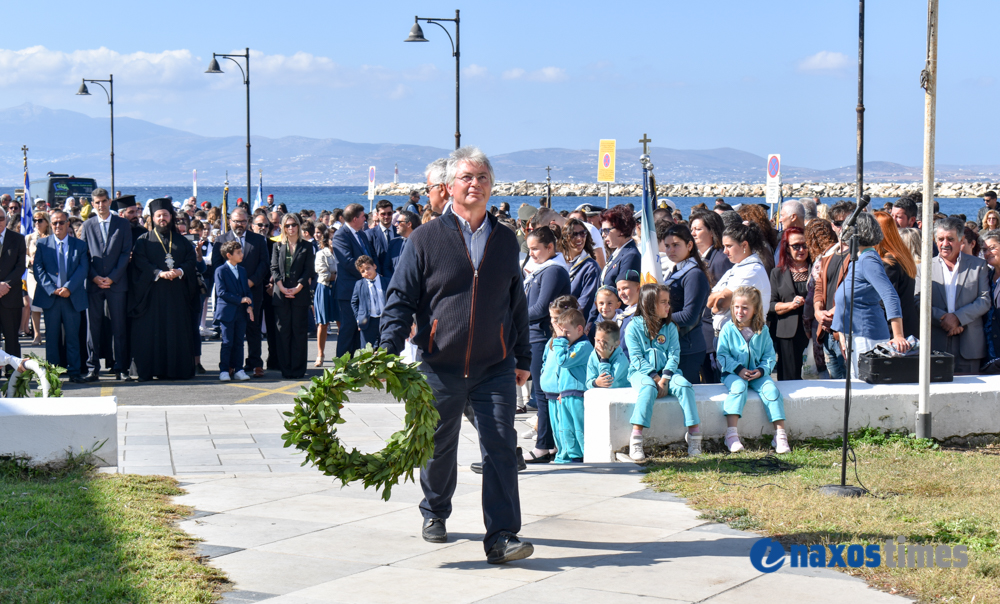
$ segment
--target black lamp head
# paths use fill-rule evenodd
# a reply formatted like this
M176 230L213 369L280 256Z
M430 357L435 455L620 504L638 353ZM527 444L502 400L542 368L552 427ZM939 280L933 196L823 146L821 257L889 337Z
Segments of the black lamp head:
M412 27L410 31L409 35L405 42L429 42L424 36L422 29L419 24L420 23L415 23Z
M214 56L208 68L205 73L225 73L221 69L217 60Z
M80 95L90 95L90 94L85 82L82 82L80 87L77 93L75 94Z

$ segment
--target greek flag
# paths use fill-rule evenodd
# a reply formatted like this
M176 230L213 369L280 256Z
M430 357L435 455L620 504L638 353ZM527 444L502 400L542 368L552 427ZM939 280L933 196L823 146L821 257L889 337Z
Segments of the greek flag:
M263 206L262 195L262 172L259 172L259 180L258 187L255 200L252 209L254 211Z
M643 172L642 221L640 229L641 239L639 247L641 255L641 284L662 283L663 280L653 217L652 201L649 188L651 175L644 165Z
M26 236L33 232L33 210L34 206L32 197L31 197L29 176L27 167L25 164L24 181L24 191L22 201L21 219L20 226L21 227L20 234Z

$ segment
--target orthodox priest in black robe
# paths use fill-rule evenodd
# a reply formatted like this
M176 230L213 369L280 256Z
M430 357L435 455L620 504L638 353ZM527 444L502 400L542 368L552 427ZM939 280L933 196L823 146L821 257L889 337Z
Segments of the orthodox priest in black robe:
M131 348L139 381L147 381L155 377L166 380L190 379L195 375L195 362L192 352L194 331L190 326L199 300L197 293L196 258L193 244L176 230L174 209L169 199L155 199L149 204L154 229L138 237L133 249L129 272L128 311L132 321Z

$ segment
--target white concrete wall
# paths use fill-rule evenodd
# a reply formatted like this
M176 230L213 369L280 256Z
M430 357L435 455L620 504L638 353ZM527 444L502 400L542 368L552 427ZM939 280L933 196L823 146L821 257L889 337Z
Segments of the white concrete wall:
M1000 376L962 376L949 383L932 384L930 408L933 420L932 435L937 439L984 434L1000 434ZM845 386L844 380L803 380L776 383L783 396L786 416L786 425L790 438L835 437L842 433ZM616 450L627 446L631 430L630 418L636 397L632 388L618 389L592 389L585 394L585 462L613 462ZM917 384L874 385L853 381L849 429L853 431L868 426L893 430L903 429L914 430L919 388ZM650 442L669 443L682 441L685 430L682 411L674 396L656 400L650 428L643 433ZM721 406L728 391L721 385L694 385L701 423L701 430L705 438L723 438L726 425ZM757 394L751 390L739 425L740 435L755 436L774 433Z
M59 398L0 398L0 455L20 455L31 457L31 464L42 464L64 460L68 451L76 454L91 450L102 441L106 441L95 454L94 462L100 466L116 466L118 454L117 423L117 397L63 397Z

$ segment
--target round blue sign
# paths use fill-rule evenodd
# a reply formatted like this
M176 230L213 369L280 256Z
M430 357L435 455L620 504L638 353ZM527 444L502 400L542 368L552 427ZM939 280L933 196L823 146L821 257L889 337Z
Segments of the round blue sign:
M768 173L771 178L775 178L779 172L779 160L777 156L772 156L768 163Z

